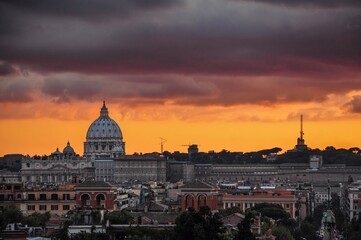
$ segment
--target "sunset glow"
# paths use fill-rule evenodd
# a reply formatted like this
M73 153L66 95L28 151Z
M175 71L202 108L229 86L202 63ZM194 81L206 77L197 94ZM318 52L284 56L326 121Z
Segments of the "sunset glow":
M0 5L0 130L0 155L15 153L44 155L65 147L68 139L78 154L83 154L83 145L88 127L99 115L102 101L106 100L110 116L122 129L127 152L160 152L160 137L166 139L164 150L185 152L187 144L198 144L200 151L220 150L224 149L243 152L280 146L284 151L293 148L299 135L299 115L304 115L305 142L309 147L324 149L327 145L342 148L361 147L361 21L360 14L361 4L356 1L272 1L262 0L248 1L190 0L168 1L110 1L99 8L96 1L89 0L86 7L71 1L33 1L29 4L23 4L19 1L3 1Z

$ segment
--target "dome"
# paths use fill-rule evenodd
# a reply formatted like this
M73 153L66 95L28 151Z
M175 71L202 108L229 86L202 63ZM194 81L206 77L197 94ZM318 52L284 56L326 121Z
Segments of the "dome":
M70 146L69 140L67 144L67 145L63 150L63 154L75 154L75 153L74 149Z
M103 106L101 109L99 118L96 119L90 126L87 132L86 138L87 140L92 139L122 139L122 133L120 128L116 122L112 119L110 118L108 114L108 110L106 107L105 102L103 102Z
M52 155L61 155L62 154L57 147L56 151L51 154Z

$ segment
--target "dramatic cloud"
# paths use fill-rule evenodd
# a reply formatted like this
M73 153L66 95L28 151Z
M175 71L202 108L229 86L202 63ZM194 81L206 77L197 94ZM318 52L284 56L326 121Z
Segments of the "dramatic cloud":
M68 71L74 72L111 74L122 73L153 73L243 75L282 75L329 78L345 74L352 75L357 71L361 60L361 48L359 42L361 32L356 28L360 9L340 8L328 10L292 9L286 12L282 8L247 2L237 3L233 2L201 1L193 2L189 1L167 11L158 11L159 6L170 7L164 1L152 3L145 1L127 1L125 5L112 4L129 9L145 8L149 10L130 19L124 19L115 14L113 20L104 24L80 21L72 18L66 18L69 3L57 3L61 6L58 14L50 3L37 8L23 2L3 3L2 9L6 10L2 27L5 31L3 39L0 43L0 50L4 59L39 71L61 72ZM75 5L73 11L84 11L94 18L110 15L107 11L116 12L111 6L105 4L104 9L96 13L94 3L87 7L71 2L71 6ZM208 10L204 11L203 5L209 6ZM70 11L69 15L79 15ZM66 16L59 19L58 15ZM38 11L45 12L39 15Z
M355 96L353 96L353 99L344 105L344 108L348 111L354 113L361 113L361 96L359 95Z
M36 88L32 82L27 80L22 79L18 79L9 81L1 80L0 78L0 103L13 102L18 102L20 103L25 102L29 102L33 100L32 94L35 88Z
M0 62L0 76L4 76L13 74L17 71L16 70L13 66L6 62Z
M22 13L39 14L52 17L69 18L75 18L88 20L94 22L101 20L123 17L127 17L138 13L142 13L142 11L152 11L160 9L166 9L178 4L182 1L154 0L150 1L146 0L124 0L120 1L114 0L108 0L100 2L95 0L84 0L75 2L71 0L54 1L50 0L2 0L2 9L12 9Z
M105 1L100 5L95 1L15 1L0 2L0 74L8 79L0 83L1 101L20 102L31 101L35 95L39 98L45 98L56 103L65 103L73 100L96 101L103 99L120 100L124 105L135 106L164 104L206 106L231 106L245 104L272 105L305 102L323 102L331 94L341 95L361 88L361 46L359 42L361 35L361 4L357 1L280 1L246 1L191 0L173 1L151 1L143 0ZM12 66L40 76L41 80L38 85L16 84L11 74L14 70Z
M292 1L286 0L232 0L242 2L242 1L257 2L262 2L270 4L275 4L294 7L320 7L333 8L346 6L355 7L359 7L361 6L361 2L357 0L305 0L290 0Z

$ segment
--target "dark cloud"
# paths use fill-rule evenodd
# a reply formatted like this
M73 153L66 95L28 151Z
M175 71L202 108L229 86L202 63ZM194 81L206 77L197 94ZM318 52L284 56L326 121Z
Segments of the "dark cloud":
M332 8L348 6L351 7L359 7L361 6L361 2L358 0L231 0L233 1L237 1L242 2L240 1L257 2L263 2L269 4L274 4L286 6L297 7L317 7Z
M10 64L6 62L0 62L0 76L4 76L11 75L15 73L16 73L16 69Z
M58 103L69 102L73 98L80 100L86 100L91 101L97 94L101 88L101 83L87 80L79 79L63 80L65 79L50 78L52 79L47 79L44 83L42 87L42 92L48 95Z
M254 12L248 11L249 3L245 3L245 10L240 4L230 3L219 9L222 4L212 1L208 2L210 10L204 12L200 5L208 3L201 1L188 8L176 8L157 15L149 14L141 15L125 24L121 19L104 24L78 22L67 18L57 20L55 10L45 11L52 8L50 3L38 8L49 15L43 16L29 14L25 16L17 14L17 9L36 9L30 4L21 5L15 0L13 12L6 21L18 26L19 35L7 33L0 43L0 50L4 59L43 72L72 72L112 74L117 73L154 73L242 75L280 75L330 78L342 75L352 75L359 70L359 63L361 59L361 48L359 41L361 34L357 27L359 12L351 9L333 9L320 15L319 11L299 10L291 13L278 8L267 8L261 5ZM145 4L144 8L151 8L146 1L136 2L130 1L124 5ZM81 9L81 3L71 1L75 9ZM95 18L103 13L90 13ZM62 0L55 5L63 5ZM67 1L62 8L67 8ZM161 7L164 2L158 2Z
M107 98L120 99L132 105L138 100L151 104L161 104L168 100L178 104L214 105L259 104L271 104L289 102L323 101L330 94L340 94L360 89L361 61L360 29L361 23L359 4L354 1L338 1L301 1L286 1L309 8L284 8L280 3L269 5L259 1L246 1L192 0L176 1L161 1L105 1L103 5L92 0L88 2L82 1L5 1L0 3L0 51L2 60L43 76L45 80L39 90L57 102L67 102L73 99L88 100Z
M9 80L11 81L2 80L0 83L0 103L16 102L19 103L30 102L33 100L32 93L34 92L35 86L30 82L26 80Z
M189 97L202 96L211 94L209 86L205 83L186 78L168 77L154 77L150 76L146 77L124 76L120 77L110 77L100 80L101 77L90 77L75 75L69 75L65 76L46 79L41 89L42 92L46 94L57 102L70 102L72 99L92 101L94 99L122 99L129 99L130 104L134 106L134 98L141 102L156 103L163 103L168 99L175 99L181 97Z
M346 109L348 112L355 113L361 113L361 96L359 95L355 96L352 97L354 98L343 106L345 110Z
M120 1L114 0L107 0L100 2L96 0L78 0L80 1L66 0L59 1L53 0L3 0L0 6L3 8L11 9L14 11L18 11L22 13L37 14L54 17L82 19L92 21L96 21L130 16L139 12L162 9L166 9L179 4L180 0L173 1L163 0L154 0L150 1L146 0L124 0Z
M131 106L146 105L156 105L163 104L167 101L177 105L188 105L207 106L211 105L226 106L231 106L243 104L273 105L278 104L296 102L318 102L326 100L330 93L337 94L343 94L355 89L361 89L361 82L353 81L346 81L330 80L324 81L324 86L320 88L320 82L309 80L284 78L284 79L275 78L243 77L245 78L233 77L195 76L191 78L182 76L164 76L160 77L148 76L134 76L130 75L116 76L104 78L100 82L99 77L88 77L84 75L67 75L46 80L41 88L43 93L47 94L50 98L57 102L68 102L74 100L81 100L90 101L106 99L116 102L118 101L125 105Z

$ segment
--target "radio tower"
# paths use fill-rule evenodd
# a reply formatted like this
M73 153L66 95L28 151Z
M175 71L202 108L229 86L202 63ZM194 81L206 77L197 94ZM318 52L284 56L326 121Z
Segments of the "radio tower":
M167 143L167 140L161 137L158 138L160 138L160 142L161 150L160 154L163 154L163 145L166 141Z
M300 140L303 140L303 134L304 136L303 127L303 116L301 113L300 120L300 125L301 123L300 131L301 129L300 134Z
M301 115L300 118L300 136L297 140L297 145L295 146L295 150L298 151L302 151L307 150L307 145L305 145L303 135L304 135L303 128L303 115Z

